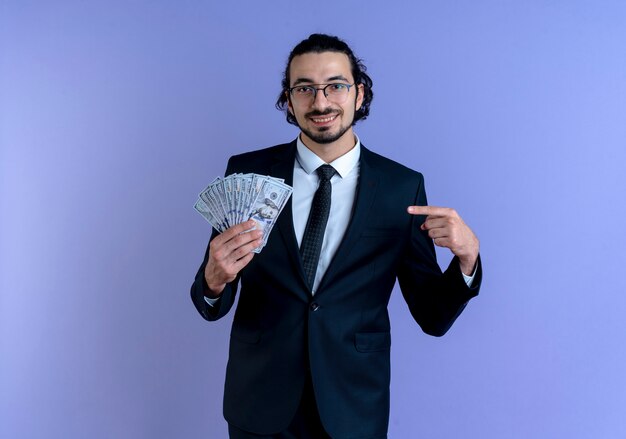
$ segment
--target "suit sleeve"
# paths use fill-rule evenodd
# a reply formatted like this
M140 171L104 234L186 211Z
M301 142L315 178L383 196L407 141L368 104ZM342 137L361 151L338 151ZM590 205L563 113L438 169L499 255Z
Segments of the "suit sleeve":
M204 299L205 293L209 290L204 275L204 271L209 258L210 248L210 243L219 233L214 229L207 247L203 261L196 275L193 283L191 287L191 295L192 301L198 311L206 320L211 321L218 320L229 312L235 300L239 280L239 276L232 282L226 285L218 301L212 306L208 305ZM234 172L233 158L231 158L228 163L225 175L229 175Z
M410 231L410 235L398 273L398 279L402 293L413 317L425 333L435 336L441 336L446 333L463 310L469 300L478 294L482 278L482 271L480 254L477 261L476 275L471 287L468 287L463 278L458 257L454 257L443 274L437 262L434 245L427 232L420 229L426 216L412 216ZM414 205L427 205L426 193L424 187L423 178L420 173L418 188Z

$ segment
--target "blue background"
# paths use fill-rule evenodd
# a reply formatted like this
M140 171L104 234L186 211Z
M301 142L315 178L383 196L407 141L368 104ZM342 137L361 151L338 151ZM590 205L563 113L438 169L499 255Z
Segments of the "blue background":
M480 294L443 339L422 335L397 291L390 304L393 338L390 438L626 438L625 248L626 78L626 4L621 1L453 1L296 3L287 2L136 1L0 1L0 438L226 438L221 403L231 317L209 325L194 310L188 290L204 252L210 226L191 209L198 192L224 170L229 155L294 139L298 133L274 107L287 54L297 42L316 31L340 35L364 60L374 81L375 97L370 118L355 127L365 146L425 173L430 204L455 207L480 238L486 277ZM446 266L450 255L439 251L441 265Z

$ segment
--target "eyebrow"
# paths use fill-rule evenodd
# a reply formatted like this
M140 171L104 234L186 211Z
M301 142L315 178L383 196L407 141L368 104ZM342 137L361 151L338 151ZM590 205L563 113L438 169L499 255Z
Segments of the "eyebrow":
M311 79L307 78L303 77L304 78L299 78L294 82L293 86L296 86L303 83L308 83L312 84L315 82ZM333 76L326 79L326 82L333 81L337 81L339 80L347 82L349 81L342 75L335 75L337 76Z

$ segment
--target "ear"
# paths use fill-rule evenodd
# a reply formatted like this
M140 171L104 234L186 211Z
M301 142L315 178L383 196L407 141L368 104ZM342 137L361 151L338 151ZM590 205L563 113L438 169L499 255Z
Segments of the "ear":
M358 84L357 87L357 96L355 106L355 111L357 111L361 108L364 98L364 85L362 84Z
M291 100L290 95L288 91L286 91L284 92L287 99L288 106L288 110L291 115L295 117L294 115L293 106Z

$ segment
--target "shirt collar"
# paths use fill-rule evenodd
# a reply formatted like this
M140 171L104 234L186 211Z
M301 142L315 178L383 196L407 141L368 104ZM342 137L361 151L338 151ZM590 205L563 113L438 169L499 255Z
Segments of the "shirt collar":
M360 157L360 140L355 133L356 145L346 153L330 163L329 164L334 168L341 178L345 178L353 169L359 161ZM308 175L315 172L317 168L325 163L323 160L307 147L304 144L301 140L300 136L298 136L297 141L296 159Z

